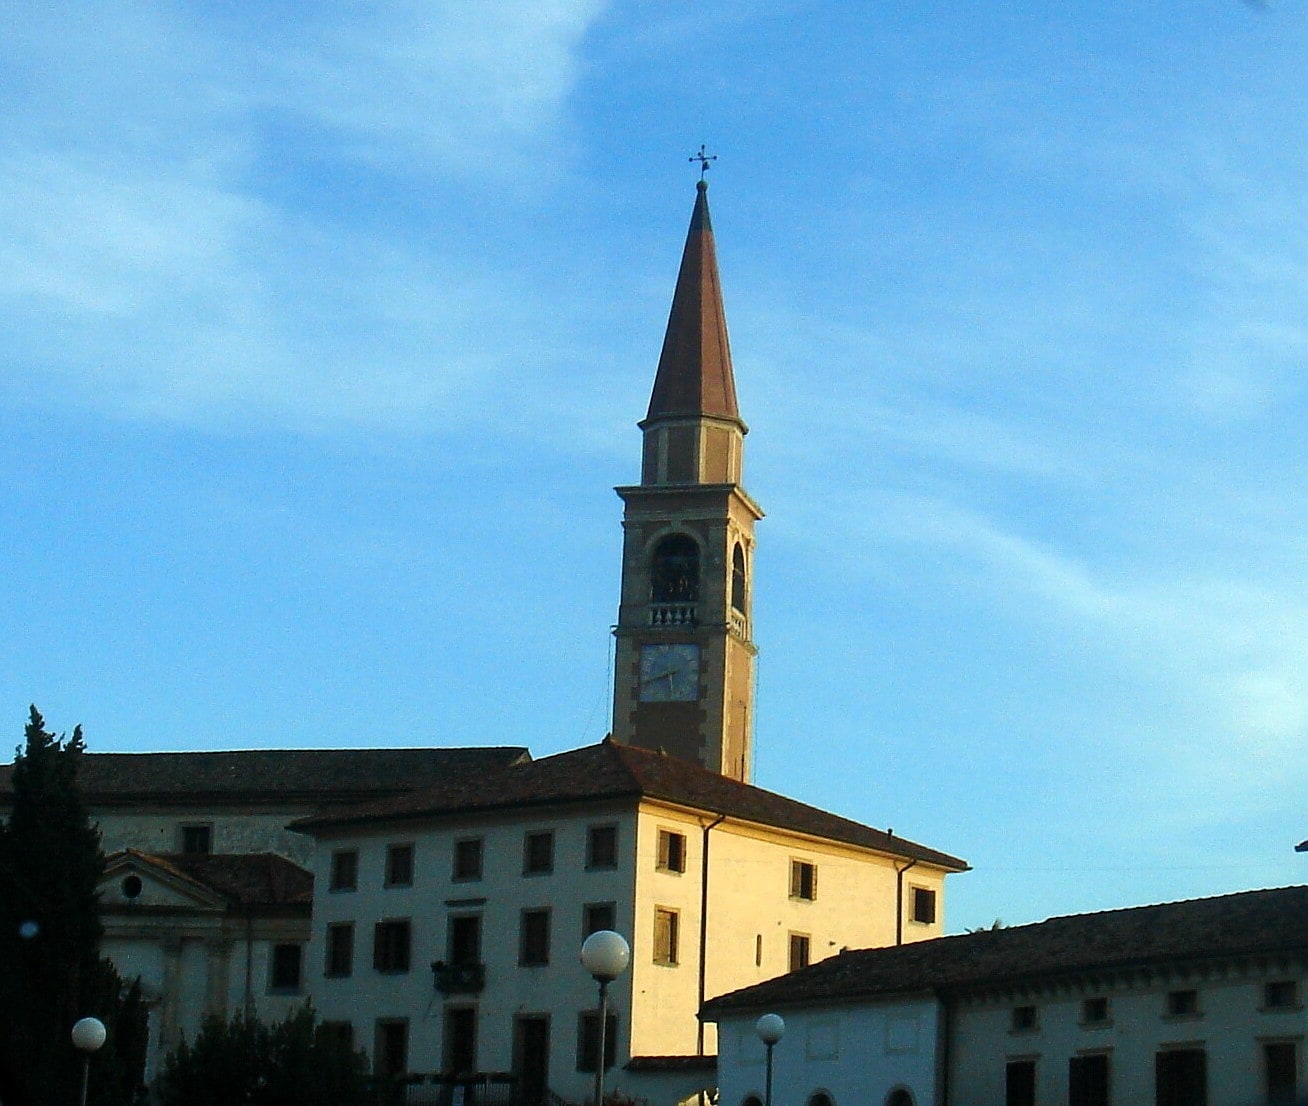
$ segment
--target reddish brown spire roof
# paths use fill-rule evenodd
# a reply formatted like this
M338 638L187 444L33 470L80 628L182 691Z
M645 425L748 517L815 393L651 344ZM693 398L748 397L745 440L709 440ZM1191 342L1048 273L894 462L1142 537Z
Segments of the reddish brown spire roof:
M706 416L740 421L712 229L707 202L707 182L700 180L646 421L667 417Z

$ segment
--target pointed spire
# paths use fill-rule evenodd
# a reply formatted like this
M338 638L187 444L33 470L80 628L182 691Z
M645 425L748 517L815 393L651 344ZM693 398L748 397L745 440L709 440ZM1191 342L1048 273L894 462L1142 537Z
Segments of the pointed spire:
M649 408L644 425L658 419L705 416L740 422L713 236L707 200L707 181L700 179Z

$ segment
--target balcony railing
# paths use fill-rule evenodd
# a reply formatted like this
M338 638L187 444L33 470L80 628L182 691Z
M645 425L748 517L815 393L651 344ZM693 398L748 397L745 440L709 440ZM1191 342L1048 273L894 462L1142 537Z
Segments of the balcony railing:
M649 625L654 626L682 626L695 625L697 621L696 615L697 607L695 603L674 602L672 603L651 603L649 609Z
M481 992L485 986L485 965L479 962L467 963L446 963L442 961L437 961L432 964L432 968L436 989L443 994L471 994Z

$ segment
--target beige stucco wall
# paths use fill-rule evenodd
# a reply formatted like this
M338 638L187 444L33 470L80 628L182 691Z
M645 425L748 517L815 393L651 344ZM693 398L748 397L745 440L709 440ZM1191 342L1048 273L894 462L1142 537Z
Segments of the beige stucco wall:
M255 811L219 807L151 809L92 810L92 819L100 827L103 849L108 855L129 847L155 855L181 852L181 826L201 824L212 826L212 853L239 853L275 852L305 867L310 867L314 851L312 839L285 829L293 819L312 813L308 808L288 807Z

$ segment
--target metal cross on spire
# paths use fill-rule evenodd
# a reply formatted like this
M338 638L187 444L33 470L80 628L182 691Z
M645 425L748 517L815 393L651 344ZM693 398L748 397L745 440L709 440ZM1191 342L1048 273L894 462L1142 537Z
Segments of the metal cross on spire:
M701 170L701 181L705 180L705 174L711 166L711 162L717 160L717 155L707 155L705 144L701 144L699 151L688 158L690 162L699 161Z

